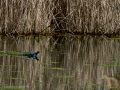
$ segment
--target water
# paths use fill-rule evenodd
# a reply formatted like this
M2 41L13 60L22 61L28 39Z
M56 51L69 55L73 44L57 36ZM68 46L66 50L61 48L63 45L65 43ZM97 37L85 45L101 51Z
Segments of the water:
M108 87L111 88L108 83L106 85L106 80L103 80L106 76L108 80L114 80L109 77L112 77L119 82L119 75L120 69L119 71L120 65L119 66L120 60L120 39L110 39L106 37L90 36L49 36L45 37L45 36L38 38L40 39L31 36L31 37L20 36L16 37L11 37L13 38L1 36L0 39L0 50L1 52L5 52L9 51L23 53L21 52L40 51L41 56L39 59L39 61L35 60L27 59L23 57L18 57L14 55L1 55L0 53L0 83L1 89L7 89L7 90L12 88L18 90L18 88L22 90L86 90L86 89L90 90L94 89L95 90L106 90ZM117 87L117 83L115 87L112 83L112 88Z

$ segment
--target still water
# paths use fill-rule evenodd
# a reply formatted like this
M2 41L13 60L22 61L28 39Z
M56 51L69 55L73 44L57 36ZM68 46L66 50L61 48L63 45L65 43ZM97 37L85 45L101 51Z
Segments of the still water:
M1 36L0 39L0 52L20 52L18 53L35 51L35 52L39 51L41 55L39 59L39 61L30 59L25 57L21 57L16 55L12 55L6 54L7 55L0 54L0 88L10 90L8 89L25 90L87 90L93 90L91 89L98 90L104 90L112 88L113 89L118 88L118 84L120 80L120 51L120 39L111 39L106 37L90 36L48 36L37 37L27 37L23 36L11 37L7 37Z

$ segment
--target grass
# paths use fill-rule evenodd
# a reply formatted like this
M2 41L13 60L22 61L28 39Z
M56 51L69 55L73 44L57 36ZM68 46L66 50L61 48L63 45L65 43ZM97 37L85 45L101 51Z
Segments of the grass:
M67 84L56 84L62 86L67 86Z
M115 64L111 65L113 64L107 65L100 64L100 65L97 66L120 66L120 65L113 65Z
M24 88L14 87L0 87L1 90L24 90Z
M62 70L66 70L63 68L59 68L55 67L51 69Z
M52 77L61 78L73 78L75 76L70 76L64 75L62 76L54 76Z
M1 76L0 78L5 78L10 79L21 80L25 80L27 79L21 78L15 78L11 77Z
M1 6L1 15L0 20L1 18L0 30L0 34L7 35L28 35L40 34L44 34L48 33L50 35L55 32L54 31L58 33L66 33L64 34L66 37L67 33L76 34L89 34L108 35L113 35L120 34L120 27L119 8L120 8L119 4L120 4L119 0L112 1L112 0L86 0L70 0L58 1L54 0L50 1L28 0L17 1L13 0L9 1L7 0L3 0L0 2Z

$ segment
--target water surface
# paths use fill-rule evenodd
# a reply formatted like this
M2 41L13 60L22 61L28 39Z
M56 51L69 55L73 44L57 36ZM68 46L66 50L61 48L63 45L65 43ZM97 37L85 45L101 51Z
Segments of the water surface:
M0 83L1 89L8 89L13 88L18 90L18 88L22 90L76 90L86 90L86 89L90 90L94 89L97 90L101 90L109 88L115 88L115 87L112 83L111 87L106 84L106 81L104 77L106 77L110 80L110 77L114 77L119 83L120 73L119 69L120 67L120 39L111 39L106 37L90 36L44 36L37 38L39 37L31 37L33 36L27 37L23 36L13 37L7 37L1 36L0 39L0 52L5 52L10 51L22 53L22 52L39 51L40 51L41 56L39 59L39 61L26 58L22 57L18 57L14 55L1 55L0 53Z

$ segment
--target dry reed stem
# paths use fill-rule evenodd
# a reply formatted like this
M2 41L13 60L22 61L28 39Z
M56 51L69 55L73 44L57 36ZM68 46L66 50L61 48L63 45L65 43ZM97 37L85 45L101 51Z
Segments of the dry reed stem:
M111 80L114 82L114 86L117 90L118 88L119 84L118 86L118 80L116 78L112 77L111 76Z
M118 80L117 79L113 77L109 77L105 75L104 77L103 75L103 79L107 80L106 81L106 85L108 88L109 90L111 87L111 81L113 81L114 85L114 87L118 90L119 86L118 84Z
M106 80L106 85L108 88L109 90L111 87L111 82L109 77L105 75L106 76L102 76L104 77L102 78Z

